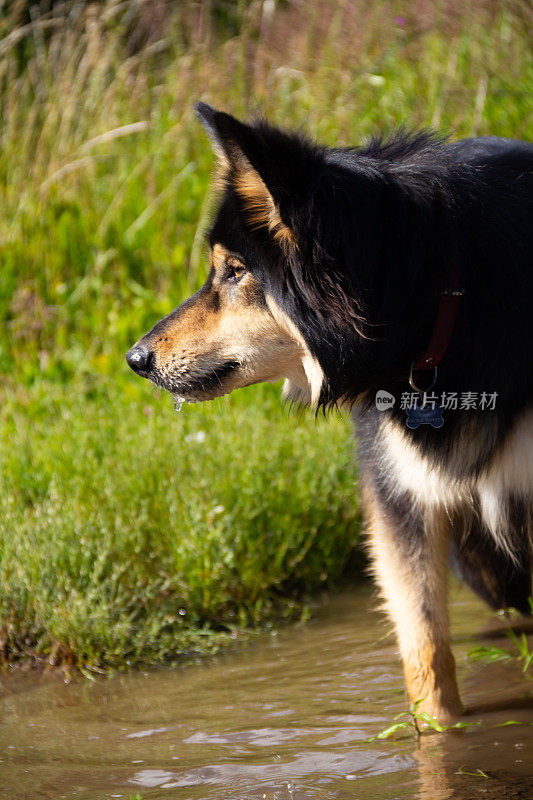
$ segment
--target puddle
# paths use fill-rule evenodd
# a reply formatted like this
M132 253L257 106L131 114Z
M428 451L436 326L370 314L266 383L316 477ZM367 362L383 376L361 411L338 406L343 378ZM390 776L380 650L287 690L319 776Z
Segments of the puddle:
M0 797L12 800L95 800L136 796L164 800L388 800L417 797L421 800L533 798L533 683L513 664L468 663L465 652L476 644L494 644L490 612L465 589L453 585L451 610L454 645L464 702L479 709L475 717L484 725L451 734L424 736L418 745L413 739L369 743L364 740L383 729L404 707L403 681L395 646L367 587L327 600L311 624L288 628L238 652L186 667L114 676L94 683L81 679L65 685L58 674L13 674L0 676ZM515 720L521 724L501 727L507 720Z

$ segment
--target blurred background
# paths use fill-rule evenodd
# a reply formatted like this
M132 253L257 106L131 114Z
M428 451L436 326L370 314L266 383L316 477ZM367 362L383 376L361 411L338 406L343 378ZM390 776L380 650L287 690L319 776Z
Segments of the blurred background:
M302 129L326 143L348 145L398 126L438 128L454 137L489 134L533 140L532 5L526 0L409 0L270 0L256 1L82 0L0 1L0 494L0 659L75 663L86 669L171 659L187 652L212 651L280 618L309 614L305 599L322 587L361 580L356 476L349 420L336 415L326 421L288 411L279 401L279 387L253 387L207 405L173 411L170 397L132 375L125 364L124 353L151 325L199 287L208 273L204 235L216 199L209 188L214 156L192 110L199 99L240 116L263 114L282 126Z

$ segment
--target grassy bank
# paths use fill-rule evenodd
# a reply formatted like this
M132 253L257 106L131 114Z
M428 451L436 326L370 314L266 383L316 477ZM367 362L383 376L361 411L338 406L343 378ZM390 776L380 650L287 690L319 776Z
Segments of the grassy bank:
M3 409L0 457L0 490L3 502L0 556L0 638L5 659L35 654L92 666L166 660L181 652L210 651L239 637L239 631L297 611L295 598L338 576L357 541L357 507L348 428L339 420L309 425L308 419L291 417L281 408L275 388L258 387L233 398L174 412L169 394L162 398L141 388L131 400L109 382L92 398L71 395L62 387L29 396Z
M0 482L3 510L0 516L0 651L4 659L38 655L94 666L163 660L183 652L214 648L248 628L295 610L297 597L339 577L357 541L357 500L354 493L349 425L337 418L317 422L309 415L293 417L279 405L276 388L261 387L175 415L169 401L127 371L123 353L154 322L199 286L207 273L202 235L214 201L208 189L213 157L191 109L198 98L241 115L260 110L281 124L300 127L329 143L352 143L371 133L401 124L438 126L457 135L495 134L533 139L531 25L529 4L520 0L477 3L324 2L170 3L107 3L60 3L49 14L0 13Z

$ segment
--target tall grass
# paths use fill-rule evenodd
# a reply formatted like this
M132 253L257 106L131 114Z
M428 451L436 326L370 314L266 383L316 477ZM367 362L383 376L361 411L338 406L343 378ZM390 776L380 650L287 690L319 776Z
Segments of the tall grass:
M288 418L272 389L259 389L231 400L182 411L179 416L159 397L146 397L134 404L110 385L104 399L69 398L63 389L33 396L30 403L13 407L2 423L0 443L0 494L3 499L0 548L0 647L5 659L35 653L94 667L168 659L180 652L211 650L239 635L237 631L295 611L298 593L313 591L339 574L357 543L358 525L350 445L340 420L311 427L304 418Z
M0 645L6 657L50 653L82 663L99 664L163 658L213 641L204 631L227 632L268 619L282 598L334 579L342 570L358 536L348 426L337 418L326 427L305 416L289 422L272 389L254 389L178 417L125 367L123 353L146 329L202 283L206 273L203 234L214 204L208 185L213 157L191 109L199 98L238 114L263 113L284 126L299 127L328 143L351 144L374 132L401 125L439 127L455 136L489 134L533 139L531 13L527 0L482 3L361 1L155 3L109 0L99 3L67 2L33 8L22 18L19 3L0 13L0 466L4 512L0 518Z
M437 126L456 135L491 134L531 138L533 68L526 2L408 4L380 0L376 2L232 3L234 36L225 36L207 3L168 4L169 11L138 52L129 53L127 32L133 9L151 4L109 2L59 5L59 11L28 26L23 40L6 38L0 44L0 156L2 271L0 313L6 322L0 337L0 372L28 381L117 373L125 349L150 322L169 310L203 280L202 231L209 214L208 184L212 157L205 137L193 115L193 103L201 98L238 114L260 111L283 125L301 127L329 143L355 143L368 134L402 124Z

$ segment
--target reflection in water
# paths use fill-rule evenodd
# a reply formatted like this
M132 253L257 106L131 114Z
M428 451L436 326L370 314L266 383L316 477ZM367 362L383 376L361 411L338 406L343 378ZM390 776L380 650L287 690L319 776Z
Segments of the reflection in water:
M455 733L425 735L418 744L413 738L369 743L366 739L391 723L392 717L404 709L403 681L393 639L387 637L381 616L372 611L369 591L358 590L326 602L311 624L289 628L242 651L181 668L117 676L92 683L81 679L66 686L59 675L12 674L0 677L0 798L37 800L125 798L140 792L145 800L334 800L413 798L421 800L533 798L533 700L529 682L513 664L468 664L464 656L469 648L495 632L485 627L490 615L466 590L455 587L452 616L456 653L465 702L474 709L471 719L483 724ZM520 724L502 727L509 719Z
M533 799L533 766L530 746L524 753L523 727L514 744L515 752L502 746L501 732L495 732L494 741L486 747L478 747L473 751L460 736L454 739L454 734L447 734L439 738L438 744L432 741L432 737L422 738L414 753L420 777L420 800L473 800L478 797L487 800L507 800L518 798ZM513 755L527 755L528 758L513 758ZM500 747L500 753L495 753L496 747Z

